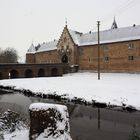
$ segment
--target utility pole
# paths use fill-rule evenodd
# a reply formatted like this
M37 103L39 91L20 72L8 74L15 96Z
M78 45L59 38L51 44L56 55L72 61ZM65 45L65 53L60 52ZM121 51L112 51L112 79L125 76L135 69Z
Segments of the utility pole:
M97 21L98 31L98 80L100 80L100 32L99 31L100 21Z

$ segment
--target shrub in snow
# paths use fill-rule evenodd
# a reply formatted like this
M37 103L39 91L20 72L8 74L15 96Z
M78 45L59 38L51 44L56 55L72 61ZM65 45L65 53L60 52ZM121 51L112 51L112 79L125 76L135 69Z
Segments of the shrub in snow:
M67 108L66 106L53 104L39 103L34 103L29 106L30 117L30 135L29 133L30 140L40 139L43 140L43 139L50 140L71 140L70 133L69 121L69 117L68 113Z
M13 111L9 110L0 115L0 139L2 139L4 133L11 133L15 131L16 130L20 130L24 128L26 128L26 126L23 122L22 119L21 119L19 114Z

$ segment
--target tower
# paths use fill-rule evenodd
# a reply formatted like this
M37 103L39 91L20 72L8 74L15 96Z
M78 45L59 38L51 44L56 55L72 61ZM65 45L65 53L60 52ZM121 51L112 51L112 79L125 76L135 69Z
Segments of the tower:
M115 29L118 28L115 18L114 16L114 20L112 24L111 29Z

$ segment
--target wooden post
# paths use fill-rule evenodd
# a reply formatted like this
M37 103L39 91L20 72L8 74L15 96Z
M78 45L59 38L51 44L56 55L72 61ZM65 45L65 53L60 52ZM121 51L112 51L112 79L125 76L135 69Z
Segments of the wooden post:
M100 21L97 21L98 29L98 80L100 80L100 36L99 31Z

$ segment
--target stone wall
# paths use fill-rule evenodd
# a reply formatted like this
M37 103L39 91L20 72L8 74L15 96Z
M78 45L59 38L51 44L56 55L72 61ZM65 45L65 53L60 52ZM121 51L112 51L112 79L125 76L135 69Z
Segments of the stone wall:
M116 42L112 43L100 44L100 62L101 70L105 72L140 72L140 40L133 40L135 41L130 41ZM62 48L66 49L67 45L71 50L71 54L67 56L69 60L68 63L71 65L79 65L79 69L82 70L92 70L97 71L98 63L98 45L81 46L77 46L73 41L71 36L69 33L68 29L65 27L58 42L57 47L57 49ZM31 57L31 55L28 56L28 63L33 62L33 61L35 57L35 63L41 63L48 62L46 63L61 62L62 55L58 54L57 50L53 50L55 51L41 52L43 53L37 53ZM129 44L133 44L131 49L131 45L129 49ZM134 60L129 60L129 59L133 59Z
M122 42L106 44L101 44L100 47L100 57L101 69L102 71L111 72L140 72L140 41L131 41L133 42ZM79 47L79 68L82 70L97 70L98 62L98 46L96 45L94 46L87 46ZM129 49L128 46L129 43L131 43L133 44L133 48ZM128 60L130 56L133 56L133 60Z
M27 53L26 56L26 63L36 63L35 58L35 54L31 53L32 54Z
M69 118L68 111L66 106L53 104L37 103L32 103L29 108L30 116L30 135L29 133L30 140L34 140L37 138L44 138L54 140L60 139L71 140L70 135Z
M69 72L69 66L70 65L66 64L57 63L47 64L42 63L44 64L39 63L41 64L1 64L0 67L0 79L17 78L24 78L41 77L58 76L62 76L64 74ZM10 72L10 76L9 74Z
M61 62L59 58L59 56L57 52L57 50L51 50L53 51L43 52L39 52L35 54L35 62L38 63L60 63Z

